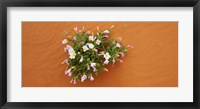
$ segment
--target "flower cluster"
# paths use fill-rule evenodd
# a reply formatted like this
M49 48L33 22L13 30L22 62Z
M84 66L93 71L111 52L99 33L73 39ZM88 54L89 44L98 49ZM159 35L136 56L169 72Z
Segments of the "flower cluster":
M73 78L70 82L76 84L77 80L82 82L86 80L86 79L90 79L90 81L93 81L94 79L93 75L97 75L102 71L109 71L106 69L106 65L115 63L118 61L122 63L121 57L125 57L124 56L127 51L127 48L121 44L121 37L117 38L119 39L114 40L108 39L111 35L112 30L111 29L115 26L110 26L112 27L108 30L100 31L98 26L97 29L98 33L94 34L89 31L84 31L84 27L80 30L79 31L77 27L74 28L74 36L67 36L67 38L63 40L62 39L62 44L66 45L65 46L64 51L68 52L69 56L63 63L67 64L68 67L66 68L65 73L67 75Z

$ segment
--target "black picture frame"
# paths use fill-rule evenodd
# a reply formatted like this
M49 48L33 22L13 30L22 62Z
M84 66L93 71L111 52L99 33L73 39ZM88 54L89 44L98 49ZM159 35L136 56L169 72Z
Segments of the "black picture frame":
M200 99L199 101L200 95L199 93L200 89L200 74L199 70L200 38L200 0L1 0L0 3L0 41L0 100L1 98L0 105L1 109L22 109L29 108L27 109L34 108L56 108L54 109L61 108L77 108L75 109L82 108L118 108L145 109L149 108L154 109L154 108L163 109L200 109ZM193 89L193 102L136 102L108 102L83 102L85 103L79 102L68 103L62 102L44 102L46 103L34 102L29 103L21 102L7 102L7 7L76 7L74 6L83 7L193 7L193 43L194 41L193 48Z

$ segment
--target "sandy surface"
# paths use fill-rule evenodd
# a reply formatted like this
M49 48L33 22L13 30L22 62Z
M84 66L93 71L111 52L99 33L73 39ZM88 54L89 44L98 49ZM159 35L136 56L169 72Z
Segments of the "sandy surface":
M164 87L168 86L173 87L178 87L178 22L23 22L22 25L22 83L23 87L66 87L71 86L104 87ZM120 35L122 38L122 42L126 45L130 44L135 46L134 48L129 50L128 54L123 58L123 63L116 63L114 67L110 66L107 67L110 72L101 72L99 76L94 76L95 80L91 82L92 81L87 80L84 82L79 82L75 85L69 83L71 78L65 75L64 72L66 65L61 65L62 61L66 59L67 55L63 50L64 46L60 42L65 38L64 34L66 30L72 35L74 27L82 28L84 25L86 30L96 31L97 24L100 28L100 30L106 29L113 25L116 25L113 29L113 34L112 38L118 38Z

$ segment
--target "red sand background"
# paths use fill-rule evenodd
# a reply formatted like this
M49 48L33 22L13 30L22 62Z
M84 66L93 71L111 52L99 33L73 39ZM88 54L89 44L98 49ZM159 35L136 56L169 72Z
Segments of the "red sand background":
M76 86L99 87L157 87L163 87L167 86L176 87L178 86L178 22L23 22L22 25L22 87L61 87ZM112 38L118 38L120 35L122 38L122 42L126 45L130 44L135 46L134 48L129 50L128 54L123 58L124 63L116 63L115 67L109 66L107 67L110 72L101 72L99 76L94 76L95 80L91 82L88 80L83 83L79 82L75 85L69 83L72 78L65 76L64 71L67 65L61 65L62 61L66 59L67 55L63 50L64 46L60 42L65 38L64 34L66 30L72 35L74 27L82 28L84 25L86 30L96 31L96 26L100 26L100 30L108 29L111 25L116 25L113 29L113 34Z

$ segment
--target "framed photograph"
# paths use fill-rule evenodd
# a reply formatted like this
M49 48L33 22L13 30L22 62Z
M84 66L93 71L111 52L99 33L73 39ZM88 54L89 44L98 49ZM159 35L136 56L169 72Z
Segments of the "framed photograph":
M29 0L4 0L0 2L1 13L0 11L1 25L0 29L1 37L0 41L1 68L0 66L1 82L0 105L2 109L21 108L117 108L136 108L145 109L150 108L171 109L199 109L199 85L200 81L199 72L199 51L200 35L199 31L200 21L200 4L199 0L159 0L114 0L98 0L94 1L90 0L37 0L33 1Z

